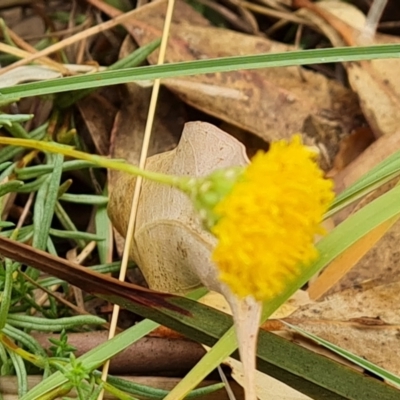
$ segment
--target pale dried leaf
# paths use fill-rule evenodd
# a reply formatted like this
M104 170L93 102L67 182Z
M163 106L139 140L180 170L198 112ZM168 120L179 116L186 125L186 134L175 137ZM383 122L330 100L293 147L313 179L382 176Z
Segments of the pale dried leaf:
M198 301L200 303L216 309L220 311L224 312L228 314L232 314L230 307L227 301L223 295L217 292L211 291L210 291Z
M23 83L34 81L39 81L53 79L58 78L62 76L61 72L54 70L47 66L37 65L31 65L29 66L24 66L18 67L2 75L0 82L0 88L9 87L14 86L18 84ZM104 67L97 67L82 65L68 64L63 65L70 71L74 73L83 73L101 71L105 69Z
M299 392L277 380L259 371L256 371L256 389L258 400L309 400L311 398ZM232 376L242 387L244 384L244 372L242 363L232 358L228 358L224 363L232 368Z
M144 180L137 218L135 233L130 256L138 264L151 288L168 292L185 292L197 286L202 282L212 290L220 291L216 268L209 258L216 242L215 238L203 228L191 202L186 195L173 188ZM186 124L177 149L148 158L146 169L174 175L197 176L204 176L217 169L237 165L244 165L248 163L244 147L238 141L209 123L194 122ZM109 213L114 225L121 234L125 235L130 209L130 201L134 185L134 178L123 174L117 181L110 196Z

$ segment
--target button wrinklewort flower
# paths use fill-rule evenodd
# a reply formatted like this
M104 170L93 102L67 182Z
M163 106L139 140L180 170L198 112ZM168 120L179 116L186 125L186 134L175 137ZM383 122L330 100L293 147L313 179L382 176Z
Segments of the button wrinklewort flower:
M315 161L315 153L301 143L300 136L296 135L290 142L280 141L272 144L269 151L257 153L238 181L229 193L216 205L214 212L219 216L219 220L212 228L212 232L218 239L218 243L213 253L213 259L220 271L220 280L228 285L232 292L242 298L250 295L259 301L267 301L281 294L287 285L299 276L304 268L318 256L314 243L315 234L322 234L321 221L334 196L331 181L324 179L323 173Z

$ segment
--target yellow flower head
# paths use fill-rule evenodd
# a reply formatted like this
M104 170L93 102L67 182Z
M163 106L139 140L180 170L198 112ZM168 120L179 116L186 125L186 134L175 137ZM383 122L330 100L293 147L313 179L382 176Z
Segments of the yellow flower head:
M234 293L240 297L251 296L260 301L270 300L281 293L317 255L314 243L314 235L324 232L320 225L324 214L333 199L332 182L323 178L323 173L314 160L315 154L301 143L300 136L295 136L291 142L280 141L272 144L268 153L258 152L239 180L232 189L215 207L215 212L221 217L211 231L219 240L213 254L213 259L220 271L220 279L227 284Z

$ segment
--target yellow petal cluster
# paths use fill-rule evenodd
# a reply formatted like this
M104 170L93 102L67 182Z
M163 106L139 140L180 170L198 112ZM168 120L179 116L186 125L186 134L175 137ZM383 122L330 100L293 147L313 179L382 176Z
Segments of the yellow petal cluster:
M220 279L227 284L234 293L240 297L253 296L256 300L267 301L282 293L286 286L300 275L302 271L317 255L314 240L315 235L322 233L321 221L334 196L331 181L324 179L323 174L315 161L315 154L301 143L301 137L297 135L289 142L281 141L272 144L269 151L257 153L229 194L220 201L215 208L215 212L221 217L211 231L219 240L212 257L220 271Z

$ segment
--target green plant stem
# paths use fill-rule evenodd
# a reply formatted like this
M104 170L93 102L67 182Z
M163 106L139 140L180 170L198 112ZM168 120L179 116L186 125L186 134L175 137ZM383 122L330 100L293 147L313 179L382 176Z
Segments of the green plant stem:
M117 170L148 179L152 181L173 186L185 191L190 184L193 178L172 176L141 169L138 167L120 160L114 160L104 157L96 155L92 155L87 153L75 150L70 147L50 142L0 137L0 143L9 145L36 149L42 151L60 154L82 160L88 161L101 167Z
M117 398L121 400L138 400L137 398L132 396L113 386L108 383L103 381L99 378L96 378L96 383L100 385L101 384L103 384L104 389L108 392L110 393Z
M9 352L17 355L23 359L41 368L46 368L47 365L43 358L27 351L19 347L4 334L5 333L0 332L0 343L4 345L4 346Z

